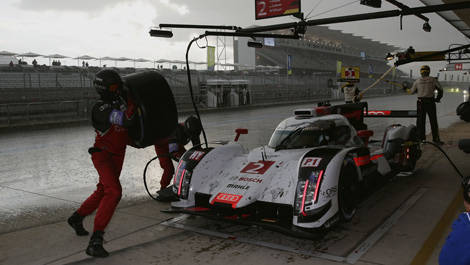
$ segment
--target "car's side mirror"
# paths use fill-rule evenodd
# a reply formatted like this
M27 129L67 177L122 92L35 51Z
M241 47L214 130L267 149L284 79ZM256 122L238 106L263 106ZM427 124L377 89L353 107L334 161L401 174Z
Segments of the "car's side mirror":
M370 137L373 136L373 131L369 130L359 130L358 132L357 130L357 135L363 140L366 147L367 147L369 140Z

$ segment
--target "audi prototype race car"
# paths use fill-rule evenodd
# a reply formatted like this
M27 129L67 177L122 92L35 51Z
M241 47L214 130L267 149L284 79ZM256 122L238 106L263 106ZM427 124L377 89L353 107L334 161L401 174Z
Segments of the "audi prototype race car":
M348 221L353 218L359 201L379 179L385 179L401 171L412 171L421 154L420 148L417 142L415 126L392 125L387 128L381 141L369 142L369 138L373 134L363 122L365 112L367 116L367 102L295 110L293 116L282 121L274 131L268 144L247 152L239 142L233 142L215 147L204 148L200 146L189 150L180 158L175 175L173 188L180 201L172 202L172 207L178 211L187 213L280 227L297 231L328 227L340 220Z

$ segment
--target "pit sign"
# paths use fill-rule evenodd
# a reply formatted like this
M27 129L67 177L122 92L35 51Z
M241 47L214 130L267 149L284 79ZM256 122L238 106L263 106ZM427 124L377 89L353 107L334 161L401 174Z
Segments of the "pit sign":
M342 82L359 82L360 80L360 67L356 67L344 66L341 69L341 77L339 81Z
M255 0L255 18L256 20L269 18L288 15L299 14L301 9L301 0Z

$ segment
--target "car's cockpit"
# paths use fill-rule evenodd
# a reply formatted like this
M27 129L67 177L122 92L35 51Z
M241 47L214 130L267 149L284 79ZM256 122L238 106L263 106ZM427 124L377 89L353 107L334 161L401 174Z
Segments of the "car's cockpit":
M329 145L351 145L360 144L360 139L357 139L356 132L346 119L335 115L336 117L328 119L316 119L304 120L301 122L295 122L289 119L282 122L276 129L271 137L268 146L276 150L285 149L289 149L308 148Z

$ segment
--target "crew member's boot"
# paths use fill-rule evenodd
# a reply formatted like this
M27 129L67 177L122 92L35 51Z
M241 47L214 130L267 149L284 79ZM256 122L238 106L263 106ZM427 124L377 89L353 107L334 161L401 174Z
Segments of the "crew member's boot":
M444 145L444 141L443 143L438 137L437 139L433 139L433 142L438 145Z
M73 228L78 236L85 236L89 234L89 232L84 229L83 225L83 221L84 217L79 215L77 212L74 212L72 216L67 219L68 224Z
M86 250L86 254L90 256L97 257L106 257L110 254L103 248L103 236L104 232L102 231L95 231L91 237L89 243L89 244Z

